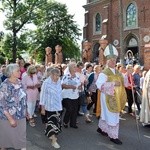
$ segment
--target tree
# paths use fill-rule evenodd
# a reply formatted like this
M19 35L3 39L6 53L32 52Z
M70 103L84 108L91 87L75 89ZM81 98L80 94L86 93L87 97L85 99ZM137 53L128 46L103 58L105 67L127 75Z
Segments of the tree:
M17 43L18 45L17 37L18 33L22 30L25 29L25 25L32 22L36 15L35 14L35 10L40 7L39 6L45 2L45 0L23 0L25 1L17 0L12 0L14 1L6 0L2 0L3 9L6 15L7 20L4 22L4 26L5 26L7 31L8 29L11 33L12 37L12 48L13 62L15 62L17 53Z
M38 51L39 56L43 58L45 54L45 47L49 46L52 47L53 51L53 53L55 52L54 49L57 44L58 44L62 45L63 49L64 58L67 57L77 57L75 58L79 57L80 53L80 49L77 43L77 41L79 38L79 37L81 34L77 24L73 20L73 15L68 14L66 5L55 2L49 1L46 5L42 5L40 9L39 8L37 12L37 17L34 21L34 23L37 27L37 30L33 33L32 34L33 44L38 46L40 44Z
M5 39L1 42L3 42L1 50L7 59L8 57L9 59L9 60L13 61L12 58L13 53L12 49L13 41L13 35L10 33L9 33L5 35ZM23 34L21 34L17 37L16 38L17 43L16 48L17 49L16 53L16 57L21 57L20 53L21 54L23 50L27 50L28 48L28 44L26 40L27 36L28 35L21 33Z
M4 36L4 32L2 31L0 31L0 64L3 64L5 61L4 55L2 51L3 40Z
M4 23L6 30L10 31L6 36L4 43L3 49L5 50L5 55L13 58L13 62L15 62L16 58L20 54L22 50L28 50L31 54L33 56L39 61L44 60L45 52L45 47L49 46L52 47L54 53L54 47L58 44L63 45L63 52L65 57L78 57L80 50L78 45L77 40L81 34L77 24L73 20L73 15L68 14L66 5L56 2L52 0L12 0L14 1L6 0L2 0L3 8L7 18ZM36 26L36 30L33 31L27 30L26 24L33 24Z

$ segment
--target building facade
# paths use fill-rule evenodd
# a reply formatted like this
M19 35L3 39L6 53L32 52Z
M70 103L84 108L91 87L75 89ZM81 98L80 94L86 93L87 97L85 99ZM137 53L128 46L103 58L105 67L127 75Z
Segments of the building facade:
M150 44L150 19L149 15L150 11L150 5L149 0L87 0L87 3L83 6L85 10L85 25L83 28L83 41L88 41L92 43L92 57L93 55L92 61L100 61L99 51L101 50L100 47L101 47L100 40L107 40L109 41L107 42L112 44L118 49L119 53L119 58L123 63L127 56L127 52L130 50L133 54L133 56L140 64L145 66L146 68L150 68L150 52L149 48Z

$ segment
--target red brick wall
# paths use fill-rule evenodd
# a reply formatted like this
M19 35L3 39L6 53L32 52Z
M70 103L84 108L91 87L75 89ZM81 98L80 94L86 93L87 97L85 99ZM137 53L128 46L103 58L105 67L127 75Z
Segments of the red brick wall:
M108 36L107 38L110 43L112 43L116 38L119 42L120 40L120 31L119 4L119 0L102 0L92 5L88 4L89 5L85 6L85 9L89 11L88 14L88 25L86 29L85 29L87 34L86 35L86 39L94 44L96 42L98 42L102 35L105 34L106 30L104 24L102 28L102 33L97 35L93 35L93 18L98 11L101 15L103 20L109 17L107 34ZM123 38L124 52L125 54L126 43L126 39L129 34L133 34L138 40L138 42L140 57L141 60L146 59L146 57L144 57L144 45L147 44L143 39L145 35L149 35L150 37L150 16L149 18L150 10L150 1L148 0L122 0L123 15L125 15L125 11L128 5L132 2L137 5L138 11L138 26L136 29L130 30L124 30L125 28L123 27ZM143 10L144 6L146 10L145 15L145 21L144 18L144 14ZM120 49L120 45L116 46L117 47L119 51ZM108 5L108 8L105 8L103 7L107 5ZM109 13L107 15L107 9ZM125 23L125 19L124 22L122 23Z

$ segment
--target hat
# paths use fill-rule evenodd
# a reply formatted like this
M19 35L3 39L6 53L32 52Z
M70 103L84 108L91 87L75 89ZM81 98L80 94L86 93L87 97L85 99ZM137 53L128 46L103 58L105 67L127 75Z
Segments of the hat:
M116 48L111 44L110 44L105 48L104 52L104 56L108 59L113 58L117 58L118 56L118 52Z

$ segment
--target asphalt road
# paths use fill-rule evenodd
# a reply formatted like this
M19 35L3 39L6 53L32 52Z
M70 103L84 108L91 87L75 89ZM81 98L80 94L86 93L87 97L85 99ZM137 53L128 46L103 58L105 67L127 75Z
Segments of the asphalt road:
M143 127L140 122L139 125L139 135L138 132L136 122L135 118L134 118L128 114L124 114L123 117L127 120L120 120L120 127L119 136L120 140L124 143L121 145L117 145L111 142L108 137L105 137L101 135L96 132L98 121L98 120L94 115L92 118L94 122L89 124L85 123L83 115L82 117L78 117L78 129L68 128L62 128L62 132L58 135L58 142L61 146L60 150L150 150L150 127ZM35 128L31 127L27 124L27 150L53 150L54 148L52 147L50 142L48 138L44 135L44 126L41 122L41 121L40 117L36 118L37 123Z

